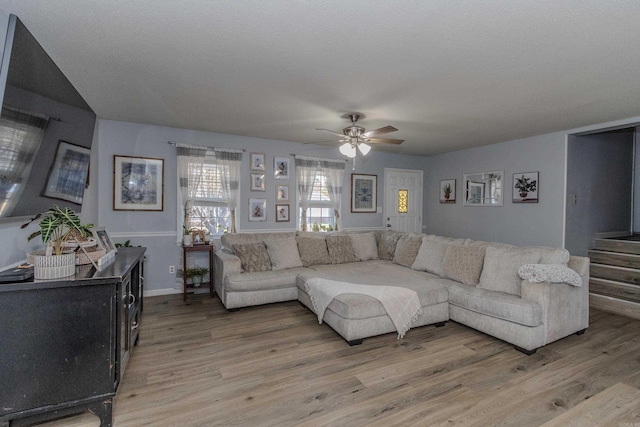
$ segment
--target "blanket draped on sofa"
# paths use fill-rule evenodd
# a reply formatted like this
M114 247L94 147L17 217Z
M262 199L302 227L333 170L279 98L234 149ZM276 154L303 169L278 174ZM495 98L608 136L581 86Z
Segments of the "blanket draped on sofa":
M421 305L417 293L410 289L392 286L376 286L362 285L319 278L311 278L304 284L310 297L315 311L321 324L326 310L333 299L339 295L350 293L367 295L380 301L395 327L398 333L398 339L402 339L413 323L422 313Z

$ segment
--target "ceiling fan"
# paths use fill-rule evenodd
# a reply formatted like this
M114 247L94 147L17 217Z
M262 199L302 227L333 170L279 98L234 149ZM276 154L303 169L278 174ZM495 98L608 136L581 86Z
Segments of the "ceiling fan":
M405 140L382 138L378 138L375 136L397 131L398 129L392 126L387 126L373 130L367 132L365 128L357 125L356 123L360 117L360 114L353 113L346 116L351 120L351 125L344 128L341 133L326 129L316 128L318 130L331 133L341 138L336 142L344 142L339 148L341 153L350 158L355 158L358 149L363 156L367 155L371 148L370 143L400 144Z

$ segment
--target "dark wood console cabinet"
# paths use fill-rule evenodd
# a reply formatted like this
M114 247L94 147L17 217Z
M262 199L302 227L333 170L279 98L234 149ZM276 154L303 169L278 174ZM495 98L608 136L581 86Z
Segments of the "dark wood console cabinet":
M143 265L145 248L120 248L112 263L97 271L90 265L77 267L75 276L63 279L0 284L0 427L28 425L57 417L89 410L100 417L101 427L112 426L112 402L128 361L132 346L137 343L140 319L143 307L144 271Z

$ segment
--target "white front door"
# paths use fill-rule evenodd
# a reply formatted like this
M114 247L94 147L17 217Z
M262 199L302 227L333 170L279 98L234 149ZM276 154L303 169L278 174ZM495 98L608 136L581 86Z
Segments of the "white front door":
M391 229L399 231L422 233L422 200L423 192L422 188L423 182L423 171L385 168L384 175L384 211L385 227Z

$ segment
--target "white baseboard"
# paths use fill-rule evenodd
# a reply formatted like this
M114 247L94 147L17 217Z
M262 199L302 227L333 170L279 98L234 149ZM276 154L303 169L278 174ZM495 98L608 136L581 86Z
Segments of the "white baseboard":
M144 297L148 297L165 295L176 294L180 294L183 292L181 289L171 288L166 288L164 289L157 289L144 291Z

